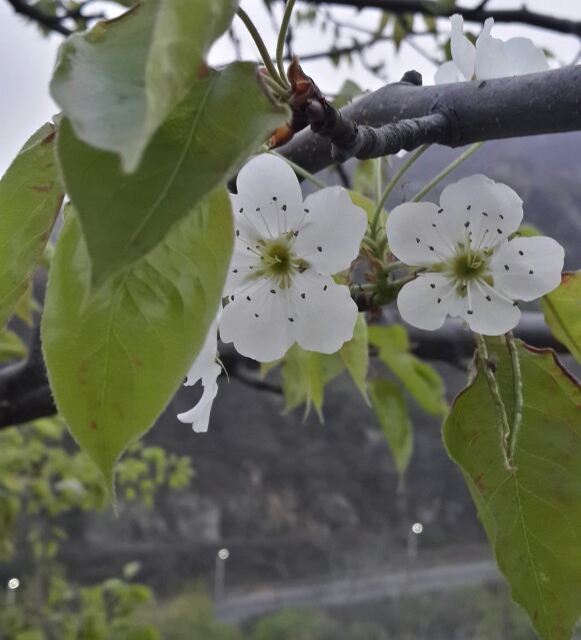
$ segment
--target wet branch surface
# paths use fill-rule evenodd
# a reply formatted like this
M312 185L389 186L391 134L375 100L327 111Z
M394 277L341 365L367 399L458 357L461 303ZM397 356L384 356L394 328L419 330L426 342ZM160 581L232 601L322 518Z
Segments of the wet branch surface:
M0 430L56 414L56 409L50 389L41 350L39 330L33 334L29 356L27 360L0 369ZM433 332L427 332L408 327L413 352L423 359L448 363L457 367L465 367L465 361L473 355L474 343L470 332L462 329L461 321L448 320L441 330ZM222 345L220 349L220 357L230 377L234 378L246 385L265 392L282 393L277 385L260 379L257 374L257 363L239 355L231 345ZM552 337L540 313L524 312L519 327L515 331L515 335L531 345L538 347L551 347L559 352L566 353L566 349ZM384 321L389 323L397 319L386 314Z
M374 92L365 95L337 112L328 102L312 101L304 106L304 115L311 127L301 131L277 151L313 174L338 161L343 161L350 157L369 158L395 153L401 149L412 150L426 143L436 143L452 147L488 140L581 130L581 65L521 76L432 86L421 86L416 72L408 72L400 82L389 84Z

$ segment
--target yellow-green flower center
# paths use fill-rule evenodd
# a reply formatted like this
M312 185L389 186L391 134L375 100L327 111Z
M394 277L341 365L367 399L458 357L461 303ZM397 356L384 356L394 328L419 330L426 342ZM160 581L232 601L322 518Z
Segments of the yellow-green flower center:
M260 258L261 264L255 275L257 277L268 277L275 281L280 288L289 288L293 274L297 273L301 273L307 269L309 265L306 261L296 256L293 250L293 245L294 235L292 231L281 235L273 239L259 241L258 249L260 253Z

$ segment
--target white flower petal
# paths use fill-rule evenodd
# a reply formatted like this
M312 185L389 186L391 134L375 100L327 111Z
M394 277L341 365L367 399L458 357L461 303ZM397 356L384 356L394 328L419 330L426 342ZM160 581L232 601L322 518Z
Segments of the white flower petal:
M451 25L451 51L452 59L466 80L471 80L474 74L475 62L475 47L463 33L463 18L460 14L455 14L450 17Z
M440 209L434 203L404 203L394 208L388 216L386 227L387 238L391 252L400 260L407 264L418 266L429 265L443 260L451 256L453 251L452 244L447 241L447 232L442 231L441 226L444 222Z
M218 321L220 314L220 310L211 325L206 336L205 341L200 351L191 366L186 378L185 386L190 386L194 385L205 376L215 362L218 350L217 343L217 333Z
M299 183L295 174L285 161L271 154L261 154L250 160L240 171L236 180L238 192L235 211L236 221L244 217L250 226L258 230L263 237L274 237L294 227L303 215L302 195Z
M527 238L516 238L502 246L492 259L491 264L494 280L494 286L511 298L527 301L533 300L552 291L560 284L564 258L564 248L552 238L540 236Z
M280 289L268 279L262 278L250 284L243 292L237 292L223 310L219 326L221 339L225 342L233 342L236 349L242 355L263 362L270 362L282 357L295 340L294 317L292 321L288 291Z
M352 338L358 312L356 304L352 300L348 287L341 285L337 285L331 277L317 274L309 270L294 277L291 291L293 314L295 318L296 334L296 340L303 349L329 354L338 351L344 343Z
M454 315L456 309L455 300L458 296L454 291L454 286L448 278L442 275L429 273L430 274L421 274L414 280L407 284L400 290L397 300L397 305L402 318L408 323L423 330L435 330L441 327L447 315Z
M521 313L519 308L513 302L484 283L470 283L470 294L462 298L457 298L457 315L461 316L468 324L472 331L485 335L494 336L501 335L511 330L518 324Z
M512 38L505 42L499 39L491 37L489 33L483 33L479 38L476 45L475 72L478 80L527 74L547 70L549 66L543 53L529 38Z
M307 197L304 204L305 214L303 221L297 229L298 233L294 243L294 251L300 257L305 259L318 271L328 274L334 274L347 268L356 257L367 225L367 218L364 211L353 204L346 190L340 187L329 187L318 191Z
M246 247L253 247L249 245L237 238L235 244L226 280L223 291L223 295L226 296L233 294L240 289L248 285L259 267L260 267L260 257Z
M184 423L191 423L194 431L197 433L207 432L209 424L210 414L213 402L217 394L218 388L217 380L220 374L221 370L220 366L214 362L211 367L202 378L203 389L203 393L199 401L193 408L186 412L178 414L177 418Z
M473 248L483 248L495 246L507 239L509 235L517 230L523 218L522 200L511 188L504 184L495 182L482 174L476 174L449 185L443 190L440 200L440 205L443 210L442 220L446 222L452 220L452 224L447 228L453 241L458 242L464 238L467 231L471 233Z
M435 84L444 84L465 81L466 79L454 61L448 61L439 66L434 77Z

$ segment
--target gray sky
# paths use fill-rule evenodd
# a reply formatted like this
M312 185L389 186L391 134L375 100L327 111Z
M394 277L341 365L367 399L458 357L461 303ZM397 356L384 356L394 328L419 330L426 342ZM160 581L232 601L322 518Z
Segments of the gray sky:
M27 137L57 110L48 93L48 85L58 46L63 39L57 35L43 37L35 26L16 15L5 0L0 0L0 174L2 174ZM304 63L305 71L314 77L324 91L335 92L347 76L353 79L364 89L375 89L383 82L370 74L359 62L351 66L344 62L338 69L327 62L320 61ZM579 40L575 37L555 34L539 29L509 25L496 25L492 34L504 38L520 35L531 37L539 46L546 47L555 53L559 63L570 63L579 51ZM404 71L414 67L423 74L425 83L431 83L435 68L411 47L403 44L398 55L390 43L383 43L375 47L369 58L370 62L386 60L390 80L398 79ZM552 14L581 20L581 3L577 0L526 0L528 8L547 13L549 7ZM324 50L331 37L305 25L295 31L295 50L299 55ZM274 50L275 30L261 0L242 0L242 4L258 26L270 50ZM336 7L332 10L337 19L373 29L378 21L378 11L369 9L356 14L351 8ZM211 53L211 63L223 63L233 58L233 49L230 41L225 37L216 43ZM235 28L242 41L242 51L245 59L256 59L255 49L239 20L235 19ZM490 8L522 6L522 0L490 0ZM462 5L469 6L476 4L475 0L466 0Z

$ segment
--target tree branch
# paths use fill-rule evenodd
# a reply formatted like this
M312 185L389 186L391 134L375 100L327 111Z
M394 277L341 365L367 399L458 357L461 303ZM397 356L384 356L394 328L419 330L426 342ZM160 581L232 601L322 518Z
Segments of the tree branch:
M49 386L41 350L39 330L34 335L28 359L20 363L7 366L0 370L0 430L56 414L56 409ZM463 330L463 324L460 320L449 319L443 328L437 331L429 332L408 327L412 347L415 354L427 360L447 362L455 366L464 359L471 357L474 347L472 336L469 331ZM259 379L249 373L249 369L257 366L255 362L244 358L235 351L232 345L220 345L220 357L230 375L251 387L274 393L281 393L278 386ZM558 352L567 353L566 349L551 336L541 313L523 312L519 326L513 333L532 346L553 348ZM398 316L392 311L384 310L382 321L389 324L399 320Z
M420 86L408 81L393 83L360 98L340 111L340 121L332 108L321 109L316 105L307 105L307 118L321 135L309 130L302 131L278 151L312 174L334 163L332 144L336 147L335 153L343 160L364 150L368 158L372 149L379 155L393 154L403 148L410 150L428 142L434 142L453 147L486 140L581 130L581 65L521 76L432 86ZM368 131L362 124L379 128L373 133ZM404 79L414 77L407 73Z
M423 0L303 0L307 3L318 5L318 4L349 6L357 8L376 8L393 13L402 14L419 13L436 17L448 17L456 13L462 15L465 20L482 23L488 18L494 18L495 22L510 23L519 23L546 29L561 33L581 36L581 22L539 13L531 11L524 7L517 9L502 9L486 10L486 3L481 3L474 8L467 8L454 5L447 9L445 3Z
M46 14L41 10L32 5L28 4L25 0L8 0L8 2L13 8L16 13L23 15L49 30L67 36L73 32L62 24L62 18L58 16L53 16Z

